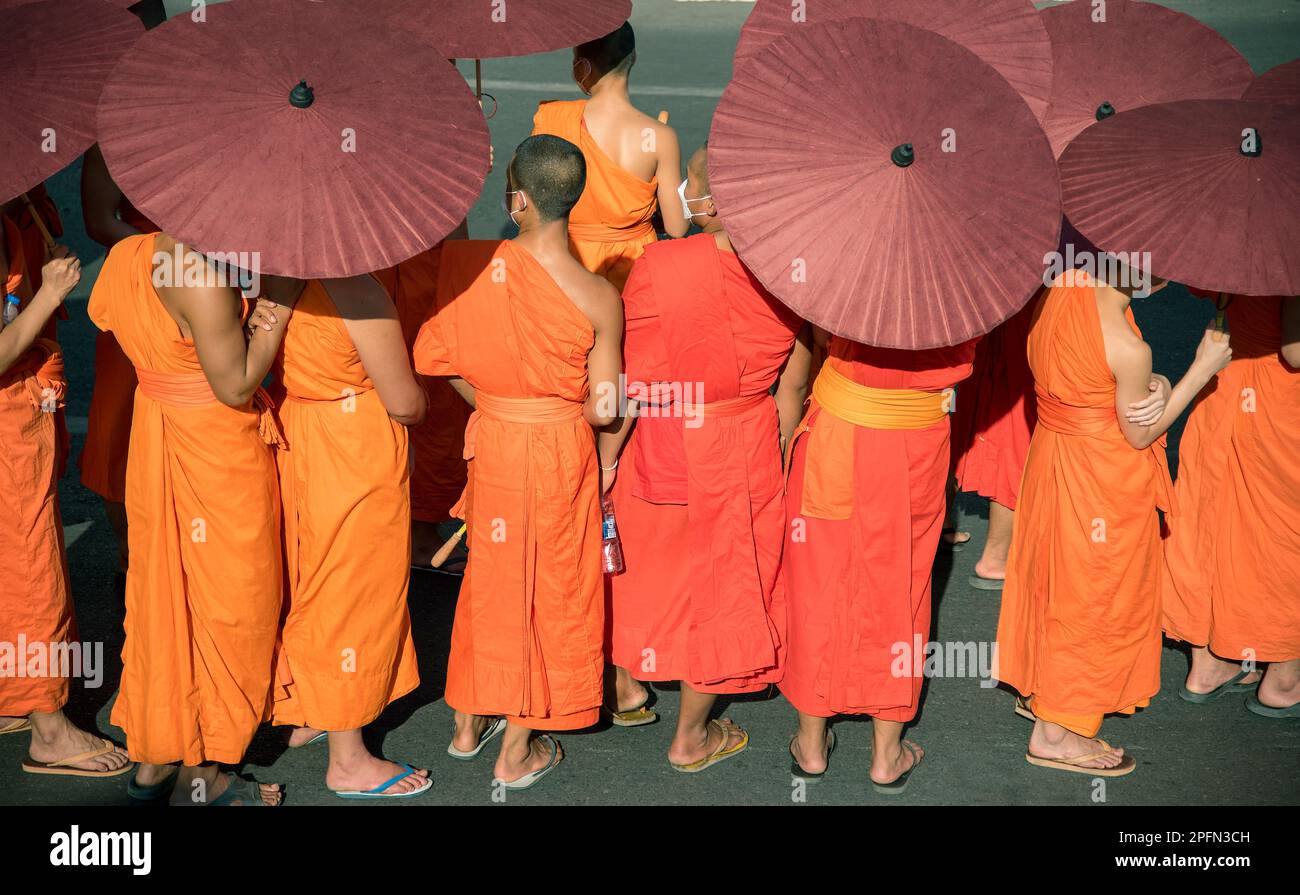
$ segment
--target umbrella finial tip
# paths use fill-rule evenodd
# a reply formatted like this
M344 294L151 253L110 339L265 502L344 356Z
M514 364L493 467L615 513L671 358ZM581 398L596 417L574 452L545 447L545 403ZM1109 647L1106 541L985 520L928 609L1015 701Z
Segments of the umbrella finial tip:
M314 92L305 79L299 82L297 86L294 87L289 96L290 104L296 108L303 109L310 107L314 102Z
M1096 113L1096 121L1102 121L1113 116L1118 113L1114 106L1108 101L1104 101L1098 107Z
M915 160L915 156L913 144L909 143L904 143L894 148L891 154L891 160L897 167L909 167Z

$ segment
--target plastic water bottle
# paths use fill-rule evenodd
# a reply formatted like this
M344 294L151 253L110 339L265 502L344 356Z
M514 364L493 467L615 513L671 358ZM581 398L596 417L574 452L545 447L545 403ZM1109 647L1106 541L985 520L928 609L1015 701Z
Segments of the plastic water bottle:
M613 503L606 495L601 501L602 515L602 550L603 570L606 574L613 575L621 574L625 569L624 559L617 528Z
M5 296L2 320L4 326L11 324L17 317L20 311L20 299L17 295L9 294Z

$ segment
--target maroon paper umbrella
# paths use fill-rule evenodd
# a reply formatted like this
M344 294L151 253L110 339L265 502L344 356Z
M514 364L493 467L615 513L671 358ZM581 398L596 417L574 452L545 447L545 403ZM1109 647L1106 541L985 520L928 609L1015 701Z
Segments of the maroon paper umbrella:
M300 0L237 0L208 8L205 23L178 16L144 35L115 71L103 93L99 115L100 143L112 177L137 208L171 235L206 252L259 252L261 272L303 278L348 276L389 267L424 250L453 230L478 198L490 159L486 124L464 80L432 47L375 21L361 6Z
M1045 28L1031 0L827 0L810 0L796 5L787 0L758 0L743 28L736 55L737 66L777 38L799 31L801 27L853 17L867 17L897 21L934 31L962 45L996 68L1022 95L1040 121L1046 112L1053 79L1051 44Z
M0 204L20 195L77 160L95 140L96 107L103 84L120 57L144 31L138 18L101 0L46 0L18 3L13 0L0 0L0 62L4 67L4 86L0 93Z
M1300 58L1275 67L1257 78L1247 89L1243 98L1250 101L1268 102L1287 106L1300 107Z
M1300 294L1300 260L1295 251L1300 244L1300 112L1293 108L1264 103L1197 100L1155 105L1120 114L1085 131L1069 147L1060 160L1065 207L1072 224L1101 250L1123 256L1149 251L1151 271L1159 277L1218 292L1243 295Z
M1190 99L1238 99L1254 77L1251 66L1229 42L1212 29L1188 15L1151 3L1128 0L1108 0L1100 7L1087 0L1076 0L1067 4L1044 8L1040 13L1050 35L1055 63L1055 75L1050 105L1044 127L1058 157L1074 137L1098 121L1120 112L1151 104Z
M1061 220L1059 184L1051 149L1029 106L999 73L968 50L935 33L897 22L856 18L803 28L774 42L744 64L726 90L714 118L709 154L712 191L740 256L769 290L802 316L838 335L875 346L914 349L953 345L986 333L1019 310L1042 279L1044 255L1056 249Z

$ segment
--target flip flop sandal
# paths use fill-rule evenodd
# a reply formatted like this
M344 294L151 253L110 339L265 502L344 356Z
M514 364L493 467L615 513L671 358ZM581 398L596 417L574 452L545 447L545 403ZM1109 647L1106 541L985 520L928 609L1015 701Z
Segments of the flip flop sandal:
M884 795L901 795L906 789L913 773L922 762L922 756L918 754L917 747L909 741L903 739L902 744L912 756L913 761L910 767L892 782L883 784L872 781L873 789L878 793Z
M8 734L13 734L31 730L31 725L29 719L23 718L7 727L0 728L0 736Z
M944 528L941 533L939 548L943 550L947 550L954 553L962 552L966 546L972 539L968 532L967 539L960 541L950 541L944 535L954 535L958 533L958 529L954 528Z
M408 792L392 793L387 792L393 785L415 774L416 770L410 764L402 763L401 767L405 768L404 772L367 791L339 791L335 793L339 798L358 800L402 799L413 798L422 795L432 788L433 782L431 777L426 779L423 785L414 790Z
M239 777L232 772L227 775L230 779L230 783L222 793L211 801L198 807L277 807L283 804L283 792L281 792L281 801L277 806L267 805L263 799L260 784L256 781ZM172 802L172 805L183 806L185 802L178 803Z
M290 746L291 749L302 749L328 740L328 731L321 731L306 742L296 746Z
M516 791L528 789L535 785L545 776L557 767L563 758L558 741L549 735L543 734L537 738L549 745L551 750L551 755L547 765L540 769L524 775L514 781L505 781L499 778L493 780L494 785L499 785L508 790Z
M156 784L145 786L138 783L138 766L137 771L127 783L127 794L130 800L144 804L157 804L169 799L174 789L179 776L179 768L166 778Z
M1243 678L1254 672L1241 670L1232 678L1213 690L1205 693L1199 693L1188 689L1185 683L1180 687L1179 694L1180 698L1187 702L1195 704L1207 704L1233 692L1241 692L1255 688L1259 682L1244 684L1240 683Z
M995 592L1000 592L1004 589L1005 579L998 579L988 578L975 574L971 574L968 578L968 584L973 588L984 591Z
M498 717L487 727L481 736L476 747L469 751L462 751L455 748L453 743L448 745L447 752L452 758L462 761L470 761L477 757L489 742L504 732L508 723L504 718Z
M1251 712L1266 718L1277 719L1300 718L1300 702L1284 708L1268 706L1259 700L1256 693L1252 693L1245 699L1245 706Z
M1015 699L1014 709L1014 713L1021 717L1034 722L1038 720L1030 707L1029 699L1018 694Z
M1136 769L1136 761L1130 754L1125 754L1120 765L1112 768L1098 768L1081 766L1086 762L1098 759L1114 751L1105 740L1095 739L1101 750L1090 754L1064 759L1050 759L1037 756L1027 752L1025 757L1028 763L1045 768L1100 777L1118 777L1128 775Z
M721 741L718 747L712 754L695 762L684 764L669 763L674 770L684 773L699 773L744 751L748 746L750 737L747 732L725 720L721 721L715 719L709 722L709 726L719 731L721 735ZM729 733L728 725L741 733L741 740L733 746L727 749Z
M647 692L646 698L636 707L626 710L616 711L602 705L601 714L615 726L628 728L644 726L655 723L659 717L657 713L647 707L651 693Z
M791 773L796 778L801 779L810 784L818 783L825 777L826 771L815 773L805 771L794 756L793 747L798 735L792 737L788 748L791 756ZM829 768L829 759L834 750L836 742L834 731L828 729L826 737L827 759L827 771Z
M68 776L94 778L106 778L115 777L129 772L137 765L129 761L121 768L113 770L89 770L72 766L114 752L117 748L114 744L102 739L102 748L85 752L56 761L47 763L28 758L23 760L22 768L26 773L54 776Z

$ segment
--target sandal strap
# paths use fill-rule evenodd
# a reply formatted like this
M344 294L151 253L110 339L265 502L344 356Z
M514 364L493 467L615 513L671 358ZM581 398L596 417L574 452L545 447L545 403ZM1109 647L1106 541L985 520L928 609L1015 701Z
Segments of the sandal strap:
M102 740L103 744L101 748L85 752L52 762L45 763L47 767L68 767L97 758L115 751L116 747L112 744Z

